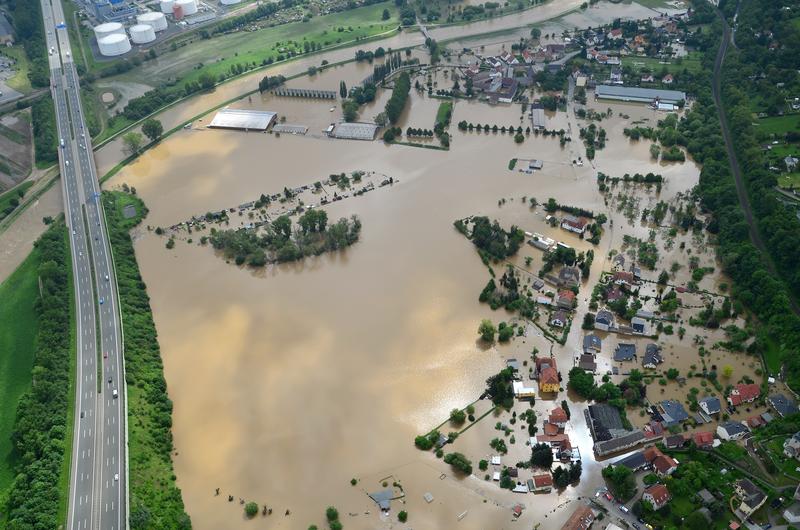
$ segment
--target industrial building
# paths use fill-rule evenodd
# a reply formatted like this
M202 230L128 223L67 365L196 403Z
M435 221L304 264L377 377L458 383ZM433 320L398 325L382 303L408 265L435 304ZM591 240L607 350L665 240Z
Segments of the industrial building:
M211 128L218 128L244 130L266 131L275 120L278 114L270 111L258 111L252 110L230 109L226 108L218 111L214 118L208 126Z
M686 100L686 94L682 91L620 86L604 85L598 85L595 89L595 97L599 99L606 99L630 102L637 102L649 104L672 104L674 105Z
M137 8L131 3L124 0L91 0L91 10L97 19L103 21L121 21L133 16L137 13Z
M379 126L373 123L351 122L343 122L334 125L332 130L328 133L330 137L340 139L374 140Z
M534 130L543 130L545 127L545 115L543 106L540 104L533 104L531 111L532 124Z

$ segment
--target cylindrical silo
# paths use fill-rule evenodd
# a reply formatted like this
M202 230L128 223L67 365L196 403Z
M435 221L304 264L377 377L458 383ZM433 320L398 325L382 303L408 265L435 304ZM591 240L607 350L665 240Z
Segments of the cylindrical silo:
M135 44L143 44L153 42L156 38L155 30L152 26L145 24L137 24L129 28L131 39Z
M98 43L101 54L105 56L117 56L125 54L131 50L131 45L126 35L112 34L104 37L98 40Z
M220 0L221 5L232 5L237 4L241 2L241 0Z
M197 13L198 9L197 5L195 0L176 0L175 5L182 8L182 12L184 16L188 16Z
M125 36L125 31L123 25L117 22L107 22L109 23L104 23L97 26L94 29L95 36L98 41L107 36L115 34L119 34Z
M137 16L137 24L144 24L152 26L156 32L166 30L167 28L167 21L165 15L159 12L147 12Z
M160 8L163 14L173 14L174 0L161 0L160 4Z

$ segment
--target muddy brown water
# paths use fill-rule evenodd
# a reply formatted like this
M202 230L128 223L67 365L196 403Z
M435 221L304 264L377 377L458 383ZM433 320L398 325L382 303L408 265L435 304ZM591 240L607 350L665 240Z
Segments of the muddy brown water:
M332 173L368 170L396 177L399 184L326 207L331 218L358 214L364 224L361 241L344 252L254 272L227 264L206 248L180 240L173 251L164 248L165 240L142 228L136 231L136 253L150 293L174 410L175 468L187 507L197 528L245 528L247 524L297 529L321 523L325 506L335 505L348 528L390 527L400 509L408 510L414 528L503 528L512 526L511 506L520 501L525 507L524 524L542 522L544 528L556 527L570 514L577 497L593 495L601 480L582 412L586 405L562 392L556 400L537 400L538 423L562 399L570 399L573 419L568 430L583 456L584 474L579 486L548 495L517 495L484 481L483 474L461 479L432 455L414 449L413 437L443 422L452 408L464 406L480 396L486 377L498 371L507 357L528 358L534 346L544 353L552 347L535 329L510 344L488 349L476 341L480 318L508 320L511 316L479 304L476 297L489 275L469 242L453 229L453 220L474 214L488 215L586 250L592 245L545 223L543 209L530 210L521 197L555 198L561 202L599 211L605 209L595 179L597 169L616 176L629 171L662 172L669 177L659 198L667 201L696 184L698 169L692 162L663 166L650 160L648 145L633 144L620 135L626 121L617 116L603 122L611 140L592 165L572 166L570 150L560 148L558 140L533 136L518 146L508 134L451 131L453 139L450 152L325 138L318 131L331 120L330 104L264 96L238 102L236 106L275 109L289 122L310 125L307 137L199 129L173 135L110 180L108 186L133 185L151 210L146 225L166 227L207 211L236 206L261 195L323 179ZM452 122L519 123L520 107L457 102ZM592 281L606 268L608 251L621 245L623 232L646 238L649 229L610 211L614 224L597 248ZM510 415L482 420L454 444L475 462L490 455L495 421L508 422ZM400 126L432 127L438 102L412 90L412 100ZM397 480L405 487L405 501L394 501L388 520L365 495ZM551 348L565 375L583 334L577 321L565 346ZM239 497L273 507L273 515L250 524L243 520ZM545 169L532 175L506 169L509 159L544 159ZM516 442L503 462L511 465L527 457L527 433L515 430ZM636 118L656 116L643 107L620 105L615 108ZM541 264L541 253L526 245L516 263L531 255L533 273ZM317 75L318 85L335 87L341 75L334 72ZM555 113L550 127L568 127L565 113ZM379 112L387 93L363 113ZM640 200L643 207L658 200L652 191ZM584 286L579 297L584 310L591 288ZM428 505L421 496L432 492L435 501ZM228 505L227 493L238 500Z

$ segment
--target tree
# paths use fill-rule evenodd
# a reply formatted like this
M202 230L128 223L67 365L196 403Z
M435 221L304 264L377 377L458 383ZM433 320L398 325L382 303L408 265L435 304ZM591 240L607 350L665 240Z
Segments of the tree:
M725 365L722 370L722 374L726 379L731 377L733 372L733 369L731 365Z
M534 466L550 470L553 462L553 455L552 450L548 444L542 443L538 443L532 447L531 454L531 458L530 462Z
M676 368L669 368L666 373L668 379L673 380L677 379L679 372Z
M451 465L455 469L469 476L472 472L472 464L470 460L465 456L462 453L456 452L452 453L448 453L444 458L444 462Z
M340 83L339 91L341 99L346 99L348 94L348 92L346 84L344 80L343 79Z
M450 413L450 421L458 425L460 425L464 423L466 419L466 414L464 411L457 408L453 408Z
M153 142L158 141L161 137L163 133L163 127L162 123L158 120L150 118L144 121L142 125L142 130L143 134Z
M127 133L122 137L124 149L129 155L133 155L138 153L143 143L143 134L133 131Z
M250 518L254 517L258 512L259 508L257 503L251 501L246 504L244 509L247 517Z
M615 496L624 503L631 498L636 491L636 483L632 471L627 467L620 465L610 465L602 470L602 475L609 484L609 486Z
M215 77L209 72L204 72L198 77L198 82L202 89L207 90L213 88L216 83Z
M334 507L333 506L329 506L326 510L326 519L330 522L338 520L339 516L338 510Z
M384 9L382 13L382 20L386 21L387 19L388 21L391 17L391 15L388 9Z
M404 523L407 521L408 517L408 513L405 511L400 511L398 514L398 520L403 523Z
M582 369L578 367L573 367L570 371L568 377L568 386L582 397L588 399L592 397L594 392L595 386L594 378L592 374L586 372Z
M595 317L593 313L587 312L584 316L582 325L582 329L586 330L590 330L594 328L595 321Z
M479 326L478 332L483 340L487 342L493 342L495 335L497 331L491 320L483 319Z
M359 107L357 102L351 99L349 99L344 101L342 105L343 117L346 122L352 122L356 120L358 116L358 109Z
M666 270L662 270L658 278L658 282L657 283L661 285L667 285L669 278L669 276Z

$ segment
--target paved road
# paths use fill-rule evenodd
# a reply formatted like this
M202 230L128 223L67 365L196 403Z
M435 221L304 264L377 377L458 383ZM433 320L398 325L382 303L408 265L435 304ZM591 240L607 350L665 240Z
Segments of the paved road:
M742 174L734 148L725 110L721 98L721 70L728 47L733 41L733 34L722 13L717 11L723 27L723 34L714 65L712 91L714 100L719 114L721 128L732 173L734 177L738 199L749 227L749 233L752 243L760 250L771 273L776 278L780 277L762 238L758 227L754 219L745 182ZM800 307L789 289L786 289L790 304L794 313L800 315ZM737 5L736 17L738 18L738 3Z
M51 74L51 91L54 99L59 137L61 142L60 163L66 218L70 231L77 310L78 346L74 435L71 468L69 509L67 526L70 530L93 529L119 530L127 527L127 445L123 350L115 279L106 229L99 197L99 189L94 158L81 104L79 80L72 58L60 0L41 0Z

